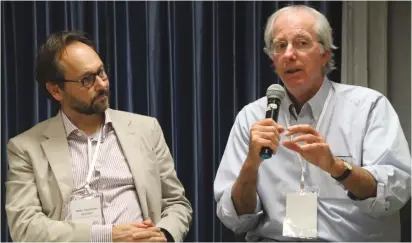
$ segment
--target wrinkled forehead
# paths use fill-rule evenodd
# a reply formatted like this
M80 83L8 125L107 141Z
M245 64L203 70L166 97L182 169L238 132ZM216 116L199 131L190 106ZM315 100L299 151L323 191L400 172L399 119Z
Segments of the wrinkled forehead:
M297 36L306 36L314 38L316 37L316 33L315 29L316 23L316 18L312 14L305 10L293 9L284 12L275 20L272 35L272 39L288 38L286 39L293 38Z

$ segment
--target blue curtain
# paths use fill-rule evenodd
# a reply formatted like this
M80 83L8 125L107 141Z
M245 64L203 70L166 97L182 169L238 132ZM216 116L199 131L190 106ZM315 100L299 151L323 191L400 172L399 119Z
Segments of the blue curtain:
M1 172L2 196L7 173L6 145L9 139L38 123L56 114L56 107L46 99L44 91L35 81L34 64L37 49L50 33L64 29L78 29L86 31L94 38L103 61L111 66L111 108L153 116L158 118L174 158L178 176L186 189L186 194L194 209L193 222L187 241L235 241L234 235L224 227L216 216L215 202L213 196L213 181L232 125L237 112L246 104L264 95L268 86L279 81L273 70L270 60L263 52L263 36L266 20L274 10L289 4L308 4L324 12L331 22L336 44L340 47L341 33L341 2L192 2L89 2L74 1L70 2L1 2L2 12L1 59L1 147L2 151ZM3 195L2 200L2 232L1 241L9 241ZM336 70L330 77L335 81L340 82L340 71ZM335 52L338 68L340 63L340 48Z

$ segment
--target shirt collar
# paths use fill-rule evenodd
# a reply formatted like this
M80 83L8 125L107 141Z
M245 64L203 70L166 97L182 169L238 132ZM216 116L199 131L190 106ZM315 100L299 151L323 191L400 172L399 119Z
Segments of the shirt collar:
M287 118L289 122L290 120L290 115L292 115L292 111L293 103L290 98L287 91L285 89L285 93L286 93L283 99L282 100L281 106L283 106L284 110L287 111Z
M321 113L325 104L327 97L332 86L328 78L325 76L321 87L315 95L308 102L311 108L313 116L316 121L318 121Z
M318 91L306 104L310 106L312 112L313 118L317 121L318 121L328 95L330 90L332 87L331 81L325 76L325 77L322 84L320 89ZM282 101L282 105L285 111L288 111L290 116L291 107L293 104L287 92L283 100Z
M66 133L67 139L73 132L77 131L80 131L80 129L72 123L65 113L61 110L58 112L60 113L62 117L63 123ZM103 126L103 130L104 131L108 124L112 124L112 120L108 111L108 109L107 108L104 114L105 114L105 121ZM103 131L103 136L103 138L105 133Z

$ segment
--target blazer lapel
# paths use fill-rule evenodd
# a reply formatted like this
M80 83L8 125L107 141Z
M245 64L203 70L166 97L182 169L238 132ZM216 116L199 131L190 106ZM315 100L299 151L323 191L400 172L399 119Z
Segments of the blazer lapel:
M110 118L112 119L112 124L116 133L119 142L132 174L137 192L144 220L149 217L147 200L146 199L145 175L144 162L145 158L140 151L140 147L138 145L138 136L133 128L133 123L129 120L123 120L119 118L121 117L116 117L116 113L109 110L110 114Z
M59 114L52 119L48 128L44 132L44 136L48 138L41 143L41 145L46 156L57 181L62 197L64 204L68 200L72 192L73 181L72 174L72 162L70 158L69 149L65 131L60 112Z

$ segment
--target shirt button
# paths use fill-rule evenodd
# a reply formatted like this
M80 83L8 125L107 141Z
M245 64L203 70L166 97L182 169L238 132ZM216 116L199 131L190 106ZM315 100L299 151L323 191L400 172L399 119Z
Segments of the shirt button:
M385 201L385 210L387 211L390 205L390 201Z

